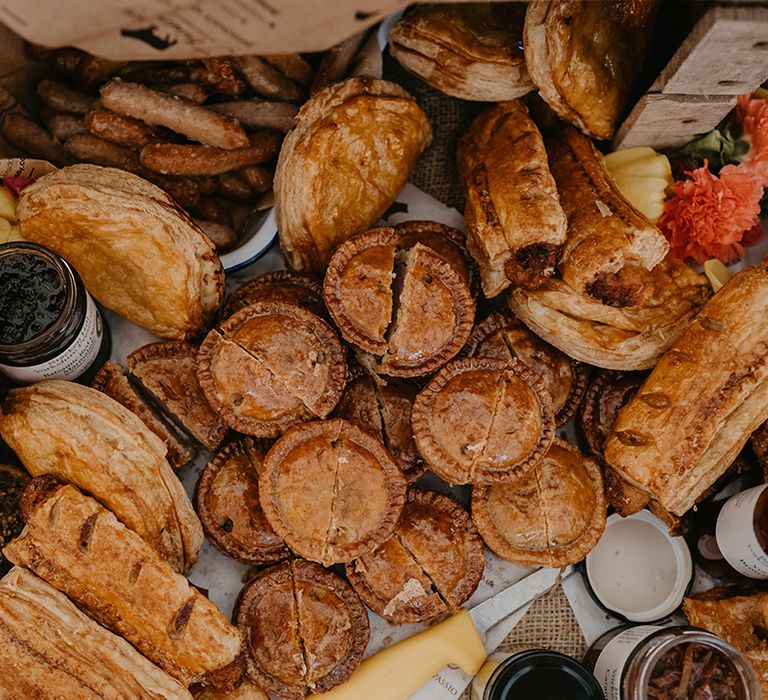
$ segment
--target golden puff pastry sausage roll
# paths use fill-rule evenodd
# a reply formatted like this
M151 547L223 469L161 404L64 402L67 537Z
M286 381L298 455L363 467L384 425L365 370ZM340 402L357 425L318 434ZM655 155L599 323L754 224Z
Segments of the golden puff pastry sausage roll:
M19 199L17 213L24 238L52 249L76 268L89 292L99 301L122 316L162 337L183 340L201 333L220 306L224 291L224 274L213 244L165 192L140 177L119 169L80 164L45 175L24 190Z
M565 242L567 221L560 204L557 188L550 172L542 137L524 105L517 100L493 106L478 116L460 142L458 160L466 197L465 217L468 231L468 248L480 267L482 287L486 297L494 297L510 285L534 288L555 273L561 249Z
M486 2L480 3L433 4L416 6L393 26L389 34L389 44L392 55L405 68L435 88L451 96L467 100L494 102L518 98L535 89L527 73L522 46L523 23L527 5L517 2Z
M714 296L661 359L630 402L621 411L604 448L605 461L629 483L643 489L665 509L681 517L730 466L752 433L768 415L768 366L765 359L768 342L768 270L762 266L741 271Z
M129 697L156 700L192 700L187 689L144 657L126 641L105 629L82 612L60 592L27 570L16 567L0 581L0 671L4 698L43 698L52 696L85 700L118 700Z
M137 416L101 392L75 383L52 380L10 390L1 405L0 434L33 476L52 474L76 485L91 494L114 512L120 521L139 535L179 572L186 571L196 560L203 538L202 527L182 486L166 459L166 446Z
M541 96L560 117L594 138L610 139L630 98L633 84L643 65L650 41L658 0L604 0L600 2L584 2L580 0L533 0L528 7L525 19L523 43L528 71Z
M531 291L513 288L508 298L510 308L533 332L574 359L607 369L634 370L651 368L682 332L711 294L711 288L706 278L682 262L667 258L653 270L651 290L641 304L619 308L607 305L578 292L559 279L548 280L542 289Z
M614 306L629 306L641 303L651 287L651 277L648 273L666 256L670 246L661 232L625 199L609 174L599 153L590 140L571 127L567 127L546 143L551 171L557 185L561 203L568 220L567 237L559 267L563 280L574 289L603 303Z
M243 675L242 638L238 630L228 622L221 611L183 577L172 570L160 556L136 534L121 524L112 513L71 485L63 485L50 476L34 479L24 493L22 506L26 521L25 531L4 550L15 564L29 569L60 591L104 626L121 635L148 658L187 687L195 682L218 687L235 687Z
M342 242L374 225L392 203L412 172L418 157L431 141L431 128L425 115L412 96L396 84L378 79L352 78L329 86L312 97L299 111L295 126L285 139L279 158L274 181L275 203L281 247L290 268L300 272L322 274L335 248Z

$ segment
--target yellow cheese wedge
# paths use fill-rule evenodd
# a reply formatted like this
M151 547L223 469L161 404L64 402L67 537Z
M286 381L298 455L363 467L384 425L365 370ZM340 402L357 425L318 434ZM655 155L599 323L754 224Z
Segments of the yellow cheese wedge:
M663 211L664 205L664 193L668 185L668 180L659 177L638 176L634 177L621 174L615 176L615 181L623 195L643 214L654 224L659 219Z
M0 217L9 221L14 224L17 223L16 212L16 199L12 192L0 185Z
M310 695L320 700L404 700L432 677L437 672L450 664L457 665L469 674L475 675L486 659L485 647L467 611L463 610L449 618L366 659L346 682L326 693Z
M663 212L667 189L672 181L671 167L668 158L648 147L637 147L611 153L604 157L604 162L620 191L630 203L653 223L657 223Z
M733 276L733 272L718 259L711 259L704 262L704 271L715 293L719 291Z
M648 156L655 156L656 152L651 147L645 146L640 146L621 150L610 153L605 156L605 161L610 170L621 167L627 163L631 163Z

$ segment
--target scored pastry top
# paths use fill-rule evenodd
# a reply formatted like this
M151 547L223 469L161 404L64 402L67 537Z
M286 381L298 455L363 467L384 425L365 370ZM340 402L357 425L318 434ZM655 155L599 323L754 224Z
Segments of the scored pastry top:
M344 682L359 665L369 638L369 624L365 608L353 590L342 578L312 562L296 559L265 570L245 586L238 597L233 618L245 637L248 676L266 690L288 700L300 700L312 693L323 693Z
M520 564L560 567L580 561L598 541L605 527L606 507L602 477L598 465L593 460L582 457L578 451L563 440L556 439L550 449L525 477L515 482L473 487L472 517L486 544L501 557Z
M411 488L400 520L393 536L377 549L345 565L347 577L357 592L374 611L394 623L423 622L460 607L473 594L480 582L485 562L482 541L466 510L446 495Z
M356 236L340 246L331 259L324 282L324 296L330 315L346 340L362 350L376 357L381 373L405 377L420 376L434 371L456 354L469 336L475 308L468 284L468 265L459 247L448 237L430 247L430 239L444 235L436 230L427 230L422 235L414 228L400 229L378 228ZM447 258L460 262L455 268ZM435 248L445 249L444 257Z
M293 303L304 308L321 317L325 315L325 309L322 297L322 286L316 281L310 277L287 270L280 270L262 274L243 284L228 296L221 311L221 318L225 319L247 306L260 301L279 301Z
M451 484L487 484L523 478L550 447L554 434L554 419L551 399L540 377L517 359L466 358L453 361L444 367L417 396L412 415L412 423L418 448L430 468Z
M209 333L200 348L197 358L197 376L206 398L223 419L235 430L258 437L276 437L290 426L315 417L324 417L335 407L342 393L346 377L346 366L343 350L337 336L327 323L310 312L291 303L275 301L256 303L240 310Z
M540 339L510 313L493 312L475 326L464 350L470 357L487 357L505 360L517 358L540 376L552 399L556 424L560 427L572 419L586 391L588 371L586 367Z
M260 501L265 514L274 529L297 554L326 565L349 561L376 548L392 534L405 500L406 480L396 463L382 443L367 432L341 419L308 422L290 430L277 441L267 454L260 482Z

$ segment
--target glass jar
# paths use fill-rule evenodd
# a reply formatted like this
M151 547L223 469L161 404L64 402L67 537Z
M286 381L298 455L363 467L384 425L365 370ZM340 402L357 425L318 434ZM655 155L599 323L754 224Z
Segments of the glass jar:
M17 384L31 383L45 379L57 379L89 381L107 358L110 350L109 332L94 301L87 292L77 272L64 260L44 247L31 243L18 241L0 245L0 371Z
M484 700L513 700L519 698L529 698L537 700L603 700L603 694L596 680L586 668L573 658L558 652L540 649L534 649L513 654L501 660L494 656L479 673L480 684L473 683L473 693Z
M699 681L698 669L707 668L712 700L757 700L761 697L758 680L748 661L732 646L715 635L698 628L687 626L662 627L651 625L630 626L624 625L610 630L597 639L588 650L583 661L586 668L593 672L605 695L606 700L643 700L660 695L661 690L671 686L677 688L681 679L687 678L694 684ZM694 697L695 685L688 687L685 697Z

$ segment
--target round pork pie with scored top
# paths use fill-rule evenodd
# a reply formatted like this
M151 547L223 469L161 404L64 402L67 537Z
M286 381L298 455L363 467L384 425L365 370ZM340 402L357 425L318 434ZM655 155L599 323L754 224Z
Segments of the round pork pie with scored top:
M264 273L240 286L226 300L220 315L222 319L228 318L236 312L254 303L262 301L281 301L298 305L321 317L325 315L325 308L322 296L322 286L315 280L307 276L287 270Z
M245 437L239 440L228 443L214 456L202 470L195 492L195 505L206 535L213 545L225 554L248 564L257 565L277 562L292 556L283 541L274 531L264 515L259 500L259 477L267 450L267 444Z
M525 477L515 482L473 487L472 500L472 517L486 545L498 556L518 564L560 567L581 561L596 544L604 531L606 519L606 502L601 472L595 461L584 457L574 448L563 440L556 439L549 451Z
M428 467L450 484L489 484L516 480L526 475L548 450L554 437L554 421L551 398L539 376L518 359L466 358L452 361L444 367L417 396L412 413L412 423L417 446Z
M586 392L588 373L586 366L544 342L510 313L493 312L481 322L475 326L465 349L469 357L489 357L505 360L516 358L520 360L541 377L551 397L557 426L562 426L573 418Z
M327 565L350 561L375 549L391 536L403 507L406 491L406 478L382 443L369 433L341 418L305 423L288 431L275 443L266 456L260 483L260 499L263 511L275 531L297 555Z
M425 472L426 467L416 447L411 424L411 414L418 387L410 381L398 381L390 380L385 384L380 384L359 367L349 371L352 376L333 415L346 420L371 433L385 445L410 483L415 481Z
M286 302L258 302L237 312L208 334L199 349L197 359L198 381L210 404L235 431L262 438L276 438L289 427L308 420L328 415L340 400L346 378L346 366L343 349L334 331L326 322L307 310Z
M329 313L344 338L359 349L376 357L379 373L402 377L423 376L436 370L457 354L470 335L475 311L474 301L465 278L433 248L418 241L409 247L403 245L400 234L394 228L378 228L356 236L339 246L331 259L324 282L323 294Z
M311 694L325 692L347 680L361 662L370 634L366 610L354 590L340 577L312 562L296 559L264 570L242 589L235 606L233 621L243 634L248 677L270 693L288 700L299 700Z
M375 550L346 565L347 578L365 603L378 614L393 623L413 623L426 621L459 608L473 594L480 582L484 566L483 543L475 526L465 509L449 497L421 489L411 489L401 517L393 536Z

